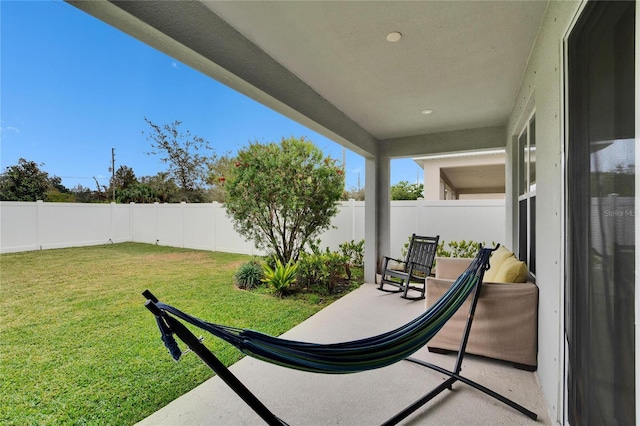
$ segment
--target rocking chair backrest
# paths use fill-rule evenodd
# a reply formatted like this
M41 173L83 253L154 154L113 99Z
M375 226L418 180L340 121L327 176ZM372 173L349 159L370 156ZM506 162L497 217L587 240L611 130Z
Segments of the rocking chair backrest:
M413 273L419 272L422 274L429 275L434 262L439 238L439 236L435 237L419 236L413 234L409 247L406 259L406 266L413 262Z

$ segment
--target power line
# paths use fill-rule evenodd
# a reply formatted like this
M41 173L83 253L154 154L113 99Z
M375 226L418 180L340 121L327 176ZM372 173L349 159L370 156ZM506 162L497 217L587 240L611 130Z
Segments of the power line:
M105 177L99 177L97 178L93 176L59 176L60 178L65 179L92 179L107 180L111 178Z

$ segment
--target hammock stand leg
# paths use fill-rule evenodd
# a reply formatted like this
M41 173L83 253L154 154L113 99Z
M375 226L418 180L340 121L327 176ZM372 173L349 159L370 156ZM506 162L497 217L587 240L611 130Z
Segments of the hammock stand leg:
M274 426L288 425L286 423L274 415L244 384L203 344L200 341L192 332L176 319L167 314L163 314L163 318L174 333L208 366L243 400L269 425Z
M385 422L384 426L397 424L441 393L446 389L451 390L451 386L458 380L510 406L533 420L537 420L537 414L531 411L509 399L483 386L478 383L464 377L459 374L462 368L462 364L476 308L482 285L482 282L480 278L473 296L464 332L456 360L455 366L453 371L448 370L430 363L410 357L405 360L430 368L450 377L449 378L419 399Z

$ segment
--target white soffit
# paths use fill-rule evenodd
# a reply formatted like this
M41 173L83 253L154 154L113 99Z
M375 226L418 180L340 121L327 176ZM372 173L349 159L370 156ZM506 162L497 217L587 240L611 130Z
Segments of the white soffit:
M546 1L287 1L225 2L204 0L204 4L269 55L292 72L322 96L379 140L447 131L504 125L511 111L540 22L547 5ZM393 44L385 39L392 30L401 33L403 38ZM432 114L421 114L424 109L434 110Z

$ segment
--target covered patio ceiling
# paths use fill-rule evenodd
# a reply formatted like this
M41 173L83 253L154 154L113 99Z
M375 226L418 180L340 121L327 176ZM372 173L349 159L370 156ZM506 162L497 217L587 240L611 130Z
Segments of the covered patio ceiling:
M456 190L458 194L478 194L495 193L497 194L505 192L505 164L493 164L491 165L485 165L446 167L441 169L441 173L448 183Z
M546 1L254 1L71 1L76 6L244 94L305 125L368 158L380 155L396 157L504 146L506 138L504 127L512 110L530 52L547 5ZM393 31L401 34L400 41L390 42L386 38Z

